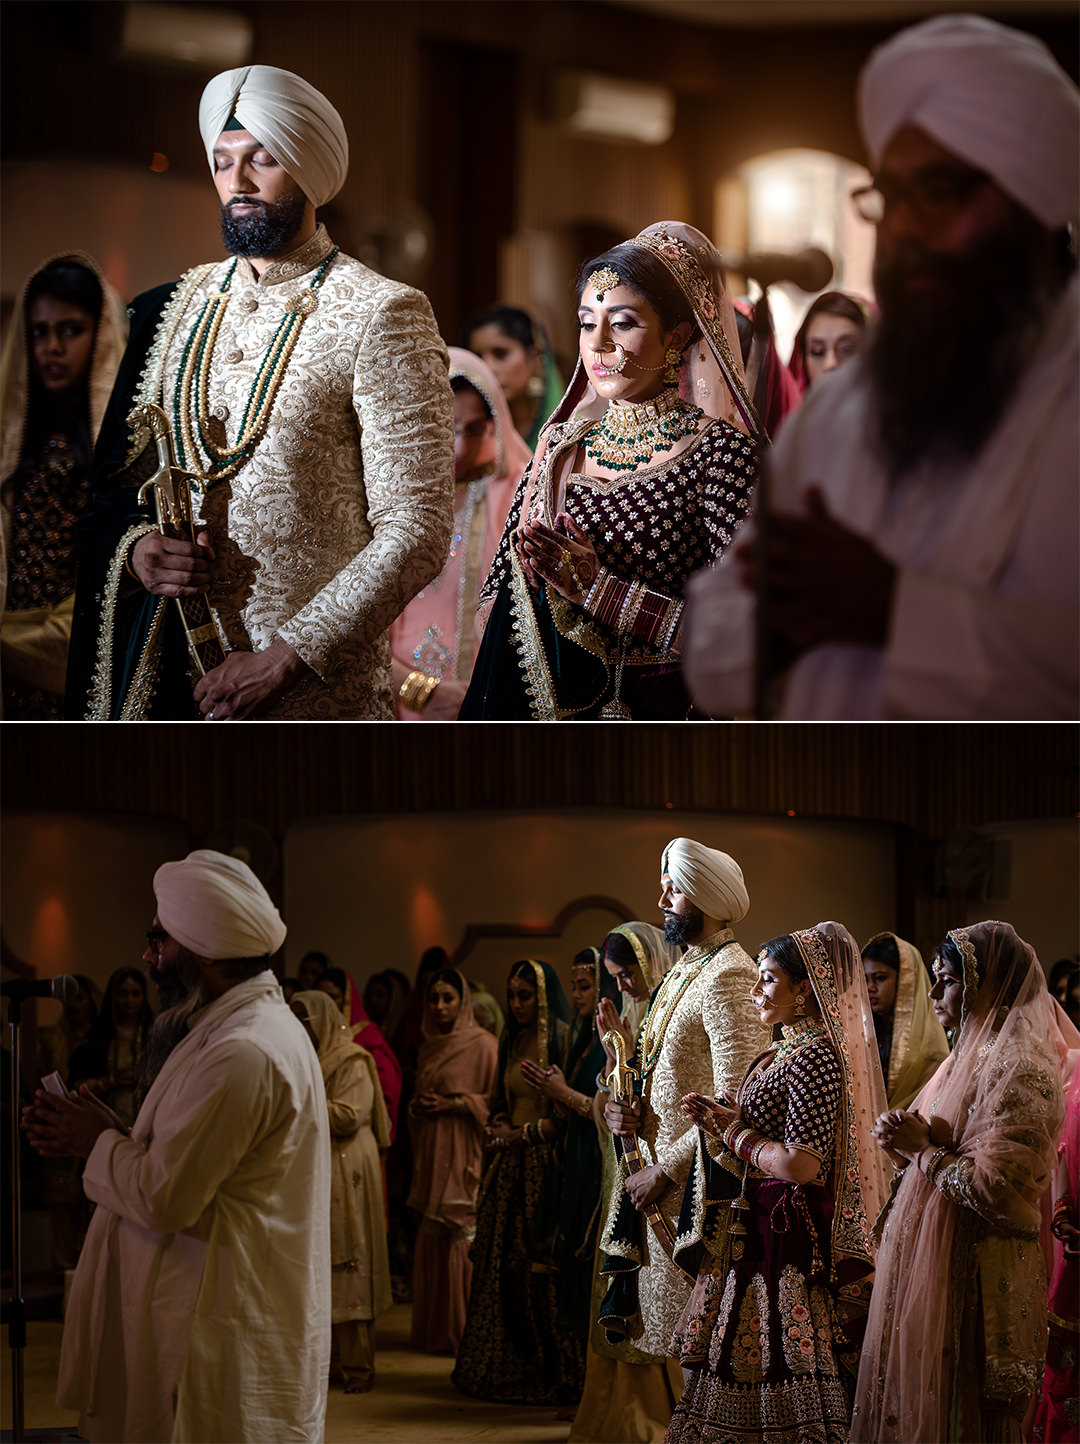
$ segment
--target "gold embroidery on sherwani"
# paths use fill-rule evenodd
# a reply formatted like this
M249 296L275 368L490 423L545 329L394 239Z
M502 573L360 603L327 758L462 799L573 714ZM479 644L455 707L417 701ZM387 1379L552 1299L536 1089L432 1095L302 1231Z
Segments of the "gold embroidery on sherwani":
M661 1033L659 1051L643 1084L642 1123L637 1138L645 1165L659 1163L672 1182L657 1201L664 1216L676 1215L699 1135L680 1107L682 1097L692 1090L715 1096L727 1088L734 1093L752 1060L769 1045L769 1033L750 1001L750 991L757 974L756 965L745 951L723 931L691 949L665 974L665 993L678 992L677 1002L662 1022L659 1014L653 1024L653 1037ZM641 1333L633 1339L636 1346L658 1357L665 1356L689 1295L691 1282L642 1228L642 1265L638 1277ZM616 1173L601 1248L606 1252L633 1256L615 1244L611 1235L624 1194L624 1179ZM695 974L686 988L679 987L683 970Z
M260 442L248 461L205 498L200 519L212 533L217 558L209 601L230 649L263 651L278 637L292 645L310 670L263 715L268 719L392 719L394 710L388 627L404 606L441 569L450 544L453 499L452 414L446 352L425 297L339 253L321 281L318 310L303 327ZM310 243L257 278L247 260L238 261L215 350L207 401L229 444L234 443L261 358L302 278L319 265L333 245L321 226ZM230 259L188 273L183 304L157 334L161 353L145 379L171 400L187 335L206 298L221 287Z

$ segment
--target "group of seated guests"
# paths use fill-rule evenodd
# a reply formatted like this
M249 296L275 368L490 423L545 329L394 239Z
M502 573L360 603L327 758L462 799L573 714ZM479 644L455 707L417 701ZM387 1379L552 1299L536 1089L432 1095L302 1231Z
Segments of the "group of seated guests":
M684 1202L675 1261L697 1280L665 1360L644 1353L597 1323L612 1312L613 1258L605 1253L605 1223L618 1161L604 1113L607 1060L597 1025L598 1008L639 1034L653 993L682 950L649 924L634 921L573 958L568 992L551 964L524 958L507 977L505 1029L499 1039L478 1022L470 983L451 966L425 976L415 1084L407 1110L414 1162L408 1205L418 1222L413 1283L413 1347L456 1354L453 1383L475 1398L559 1407L575 1439L602 1439L612 1389L637 1395L636 1411L621 1409L619 1438L716 1440L759 1437L763 1414L774 1418L776 1439L1062 1439L1075 1423L1075 1269L1078 1088L1074 1071L1080 1036L1049 991L1038 958L1008 924L989 922L950 931L926 968L917 948L893 933L878 934L859 952L845 929L833 923L766 943L758 959L759 977L798 1002L734 1098L683 1100L700 1140ZM820 1068L810 1096L796 1086L807 1056ZM777 1072L787 1078L782 1093L769 1092Z

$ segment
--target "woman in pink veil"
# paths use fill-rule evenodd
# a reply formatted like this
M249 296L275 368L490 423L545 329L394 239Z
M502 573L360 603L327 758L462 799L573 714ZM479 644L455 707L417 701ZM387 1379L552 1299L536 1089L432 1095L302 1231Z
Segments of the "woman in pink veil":
M665 1440L670 1444L732 1444L767 1439L772 1444L840 1444L848 1438L850 1401L874 1265L870 1226L887 1193L887 1167L873 1143L872 1124L884 1104L885 1092L861 957L851 934L836 922L767 941L758 957L758 979L751 994L764 1022L780 1027L782 1036L751 1065L736 1097L719 1101L690 1093L682 1105L699 1126L698 1151L684 1197L675 1257L697 1280L671 1346L689 1378Z
M515 430L508 405L491 369L477 355L459 348L450 348L450 377L455 409L455 478L454 525L449 556L441 573L411 600L389 629L398 720L454 720L466 691L483 630L476 618L479 591L502 535L516 486L531 458L531 451Z
M585 264L578 283L579 359L570 386L542 432L533 464L518 489L494 563L481 592L481 615L488 625L461 716L463 720L663 719L694 715L680 675L683 587L691 572L718 561L747 512L757 474L758 420L746 391L733 309L724 287L719 255L704 235L680 222L660 222Z
M1037 956L1008 923L989 921L951 931L934 956L932 998L942 1026L960 1029L956 1047L914 1101L911 1111L894 1110L880 1116L875 1134L900 1172L884 1226L858 1382L852 1440L915 1444L1022 1439L1021 1420L1041 1384L1047 1341L1047 1280L1040 1244L1040 1200L1052 1180L1063 1117L1063 1098L1056 1015Z

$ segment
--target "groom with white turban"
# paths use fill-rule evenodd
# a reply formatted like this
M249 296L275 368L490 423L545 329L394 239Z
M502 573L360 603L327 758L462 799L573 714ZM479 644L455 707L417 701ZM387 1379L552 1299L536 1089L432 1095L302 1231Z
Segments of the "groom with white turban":
M1080 93L1043 44L1031 36L976 15L945 15L904 30L872 53L858 81L859 116L875 184L852 198L877 228L875 284L882 320L863 359L817 386L783 430L772 457L773 506L768 531L766 647L759 652L764 705L783 719L1075 719L1080 701L1078 601L1080 538L1076 260L1067 227L1077 221L1080 154ZM749 527L727 562L691 582L685 657L692 693L714 715L744 715L752 705L759 547Z
M97 1206L79 1262L66 1314L57 1403L80 1412L82 1437L103 1444L137 1441L320 1441L323 1437L330 1344L330 1144L324 1090L315 1052L284 1000L268 961L284 940L286 928L258 879L242 861L205 849L159 868L153 880L158 912L148 937L158 973L201 986L204 1000L160 1070L129 1133L88 1097L66 1100L39 1093L25 1125L40 1151L87 1157L83 1188Z
M97 446L95 486L87 521L68 686L68 716L104 719L391 719L394 715L388 628L410 599L441 570L449 547L452 515L454 428L447 355L426 297L340 253L315 213L342 189L348 169L348 142L340 115L321 92L289 71L255 64L220 74L207 85L200 104L199 125L220 205L226 260L195 267L177 283L143 294L133 304L131 339ZM129 434L126 417L135 403L158 404L169 417L179 465L203 481L197 543L160 536L137 500L138 485L155 469L154 447ZM206 595L226 655L202 675L189 675L187 644L176 599Z
M636 1134L645 1166L638 1173L616 1177L601 1245L605 1254L632 1259L640 1251L637 1291L639 1319L627 1322L636 1348L663 1359L692 1285L647 1227L626 1233L624 1196L640 1211L654 1204L674 1226L695 1150L696 1128L680 1106L683 1096L694 1091L716 1098L738 1087L751 1061L768 1046L770 1037L750 999L757 972L755 962L735 940L731 925L742 921L750 907L741 869L731 856L684 837L670 842L662 854L660 903L668 942L690 945L659 985L639 1033L634 1064L641 1078L641 1091L632 1108L609 1100L604 1115L614 1134Z

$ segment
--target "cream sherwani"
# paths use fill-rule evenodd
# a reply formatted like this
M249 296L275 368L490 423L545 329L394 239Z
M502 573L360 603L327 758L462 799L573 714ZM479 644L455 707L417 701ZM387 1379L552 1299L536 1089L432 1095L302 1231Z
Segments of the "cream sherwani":
M201 508L212 534L217 558L210 600L230 648L261 651L279 637L291 645L310 669L276 705L259 716L290 719L389 719L394 716L388 628L412 597L440 572L449 550L454 483L453 407L446 352L426 297L339 253L313 293L309 286L333 246L321 225L310 242L257 276L247 259L237 260L222 323L214 345L207 406L215 444L235 444L260 363L291 302L314 295L317 309L305 319L261 440L233 476L212 487ZM231 259L190 272L180 304L168 308L159 333L160 394L169 417L185 344L207 296L222 287Z
M286 1005L272 973L265 972L230 989L200 1013L148 1092L130 1138L111 1130L101 1135L85 1167L84 1188L97 1207L74 1280L64 1331L57 1403L82 1412L81 1431L91 1441L188 1441L192 1444L322 1440L330 1348L330 1146L324 1090L315 1051Z
M1078 425L1078 283L1075 275L1054 309L1043 338L999 423L975 460L965 466L927 466L891 485L872 444L873 402L859 364L852 364L812 388L799 411L788 420L772 456L776 510L798 512L807 486L819 486L834 517L872 541L899 569L889 636L883 649L834 645L817 647L802 655L786 677L778 715L787 720L983 720L1076 718L1078 710L1078 556L1080 552L1080 429ZM755 599L739 587L729 559L690 582L685 663L692 693L714 715L744 714L751 705Z
M769 1045L770 1037L749 997L757 975L756 965L727 928L688 950L667 972L649 1010L653 1022L665 1011L667 999L677 998L663 1033L658 1057L645 1078L642 1091L642 1124L638 1137L644 1164L659 1163L672 1182L656 1201L662 1213L676 1223L696 1144L697 1130L680 1106L682 1097L691 1090L715 1097L738 1088L751 1061ZM638 1285L642 1333L632 1339L637 1349L664 1357L691 1290L691 1282L668 1258L643 1220L643 1253ZM606 1250L623 1195L622 1172L616 1174L602 1248ZM639 1058L651 1028L648 1017L639 1036Z

